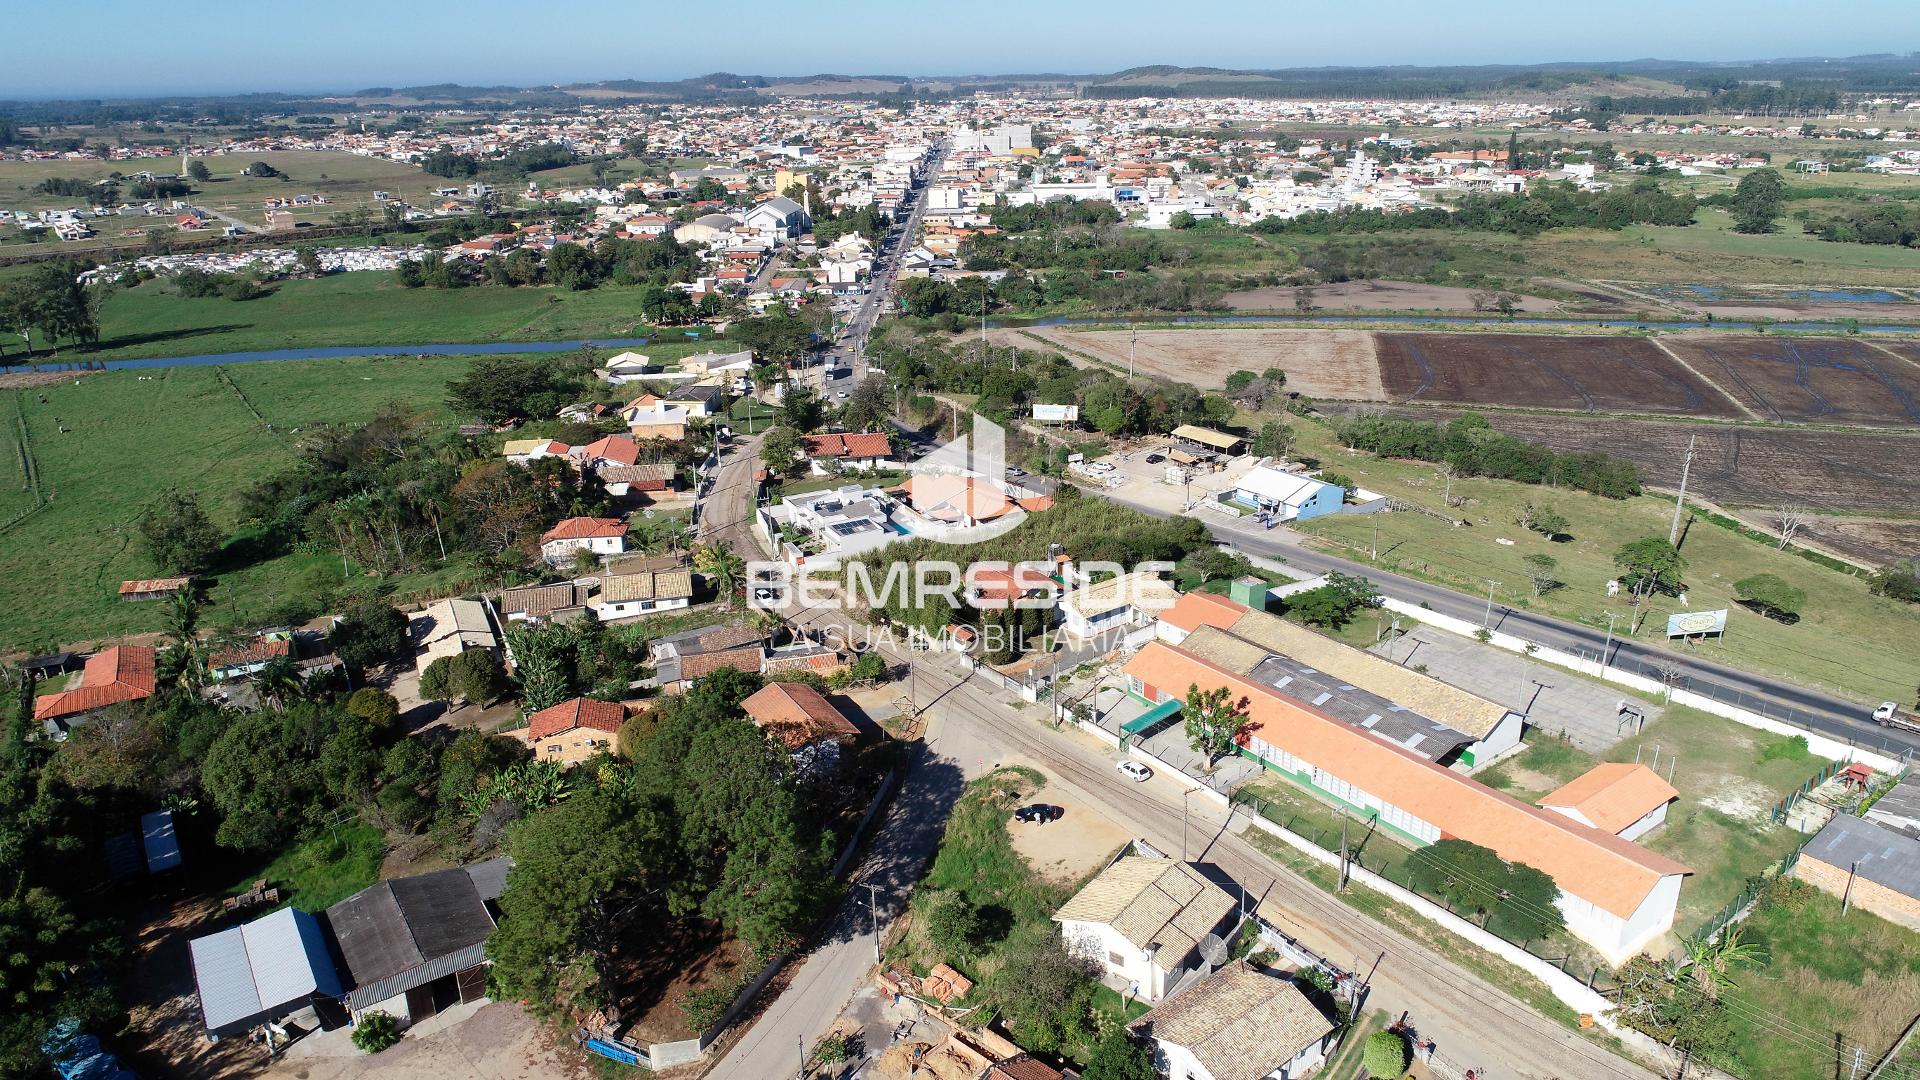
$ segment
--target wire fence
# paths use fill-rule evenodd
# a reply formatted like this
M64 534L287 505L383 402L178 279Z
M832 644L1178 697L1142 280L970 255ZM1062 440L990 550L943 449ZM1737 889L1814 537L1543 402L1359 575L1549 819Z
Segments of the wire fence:
M1847 762L1833 761L1824 767L1811 778L1777 802L1771 810L1770 819L1774 824L1784 823L1795 805L1813 791L1821 786L1847 766Z
M1410 867L1376 851L1367 851L1367 843L1347 844L1346 857L1359 866L1469 922L1484 931L1523 950L1585 984L1588 988L1605 995L1613 989L1610 969L1597 958L1574 955L1574 950L1555 940L1521 940L1500 931L1498 904L1477 920L1471 912L1457 911L1449 898L1418 886ZM1232 801L1259 814L1268 821L1336 856L1341 852L1341 831L1287 810L1243 788L1231 795ZM1370 835L1368 831L1378 828L1376 820L1351 813L1343 808L1329 806L1325 809L1359 830L1348 834L1349 840Z
M1705 940L1713 940L1728 926L1742 917L1759 898L1772 880L1788 875L1797 863L1803 849L1815 836L1810 834L1803 838L1794 850L1753 877L1749 878L1738 895L1726 905L1703 923L1693 936Z

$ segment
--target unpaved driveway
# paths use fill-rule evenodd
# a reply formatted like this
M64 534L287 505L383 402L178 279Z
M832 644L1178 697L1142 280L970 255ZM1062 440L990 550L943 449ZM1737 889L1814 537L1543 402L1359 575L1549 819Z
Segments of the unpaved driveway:
M555 1045L554 1037L537 1023L517 1004L491 1002L460 1022L429 1034L410 1034L394 1046L374 1056L354 1050L344 1030L311 1037L314 1041L297 1045L265 1074L275 1080L562 1080L569 1080L584 1073L585 1055Z

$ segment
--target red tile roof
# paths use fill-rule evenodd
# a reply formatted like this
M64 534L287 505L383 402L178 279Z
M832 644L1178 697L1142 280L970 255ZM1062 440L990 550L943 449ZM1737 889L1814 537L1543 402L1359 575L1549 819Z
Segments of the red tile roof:
M1160 613L1159 620L1191 633L1203 626L1210 626L1227 631L1251 609L1226 597L1200 592L1189 592L1181 595L1174 605Z
M802 436L806 444L806 453L809 458L887 458L891 452L887 436L884 432L866 433L843 433Z
M747 698L741 705L747 716L790 750L796 750L820 739L854 738L858 735L858 729L819 692L806 684L774 682Z
M575 517L562 520L541 537L543 543L558 540L588 539L626 536L628 525L621 519L588 517Z
M692 681L724 668L730 668L747 674L759 674L764 658L763 649L757 644L752 646L686 655L681 658L681 677L683 681Z
M629 466L637 463L640 453L639 445L628 435L615 434L606 436L577 449L586 461L600 461Z
M208 666L214 669L243 666L264 662L291 655L291 641L285 637L275 638L258 638L217 651L209 657Z
M581 697L533 713L529 716L528 737L530 741L537 741L580 728L585 728L617 734L626 718L626 711L623 705Z
M165 578L127 580L120 583L119 594L125 596L134 594L174 592L186 587L191 580L191 575Z
M156 688L155 665L155 649L143 646L116 646L103 651L88 659L83 668L79 687L36 699L34 715L36 719L54 719L80 714L121 702L140 700L152 695Z

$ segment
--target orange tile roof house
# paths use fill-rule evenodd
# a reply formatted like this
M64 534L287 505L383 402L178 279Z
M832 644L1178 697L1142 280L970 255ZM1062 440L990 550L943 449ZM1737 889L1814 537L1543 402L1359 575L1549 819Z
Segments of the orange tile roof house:
M747 717L787 749L803 772L832 772L838 767L841 745L858 737L858 729L820 693L808 684L772 682L747 698L741 705Z
M156 650L143 646L114 646L90 657L83 666L78 685L65 691L36 698L33 717L45 724L49 734L62 739L73 719L114 704L142 700L152 695L156 688L155 664Z
M1564 815L1526 804L1266 686L1162 641L1145 645L1123 669L1129 692L1153 704L1183 697L1190 686L1225 687L1245 705L1250 727L1240 738L1242 753L1301 785L1377 819L1383 827L1420 845L1454 837L1490 848L1506 860L1526 863L1552 876L1562 893L1558 901L1569 929L1615 963L1623 962L1672 925L1682 880L1691 871L1687 866Z
M830 459L838 462L842 469L871 470L890 458L891 450L887 435L883 432L865 433L841 433L803 436L804 452L811 463L812 471L819 475L826 475L826 467L821 463Z
M628 529L627 522L616 518L576 517L562 520L541 537L542 557L551 565L558 565L573 558L578 551L585 550L601 556L623 553L626 549L625 540Z
M555 760L569 767L609 747L628 716L621 704L585 698L576 698L528 715L528 727L512 734L526 741L539 760Z
M1663 822L1669 805L1679 797L1679 792L1647 766L1633 763L1601 763L1538 801L1538 805L1582 823L1614 834L1626 840L1635 840Z

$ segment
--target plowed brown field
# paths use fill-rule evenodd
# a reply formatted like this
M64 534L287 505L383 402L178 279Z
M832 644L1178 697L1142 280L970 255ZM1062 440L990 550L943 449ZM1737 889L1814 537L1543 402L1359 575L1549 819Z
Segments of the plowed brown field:
M1756 336L1671 338L1665 344L1703 376L1733 395L1759 419L1778 421L1896 425L1920 424L1920 365L1858 339L1761 337Z
M1743 415L1726 395L1689 370L1648 339L1627 337L1525 335L1521 334L1379 333L1380 378L1391 400L1497 405L1593 412L1658 413L1732 419Z

